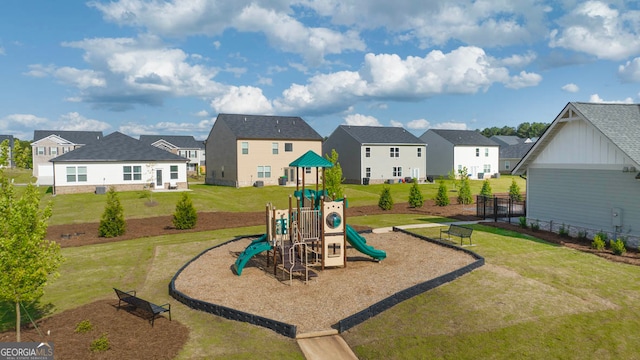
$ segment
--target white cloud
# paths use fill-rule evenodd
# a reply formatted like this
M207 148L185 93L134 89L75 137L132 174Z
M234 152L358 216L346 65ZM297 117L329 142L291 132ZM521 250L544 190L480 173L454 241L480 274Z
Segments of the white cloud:
M219 41L214 41L212 44L216 50L220 49L221 45L221 42Z
M3 129L8 129L11 125L24 126L38 126L42 124L46 124L49 119L40 117L30 114L11 114L1 118L0 125Z
M393 127L404 127L403 123L399 121L394 120L390 120L390 125Z
M204 140L207 136L212 127L215 120L214 118L208 118L195 123L160 122L156 124L146 125L130 122L120 126L118 131L128 134L131 136L136 137L140 135L145 135L163 133L171 133L189 135L193 135L195 139Z
M515 68L521 68L526 66L532 63L537 57L534 51L529 51L523 55L515 54L509 57L502 59L496 60L496 65L505 66Z
M59 121L56 121L53 128L57 130L80 131L103 131L111 127L108 123L101 121L93 119L89 119L83 116L76 112L71 112L60 116Z
M571 93L575 93L579 91L579 86L573 83L570 83L563 86L562 85L562 90Z
M346 125L361 126L382 126L376 117L359 114L350 114L344 118Z
M211 106L217 113L233 113L256 114L273 114L273 109L271 103L263 94L261 89L249 86L239 86L241 87L231 86L224 95L214 98L211 102Z
M640 58L636 58L626 62L625 65L620 65L618 69L618 74L623 82L640 82Z
M580 4L558 21L563 28L551 30L549 47L559 47L590 54L602 59L619 60L640 53L640 11L629 9L617 9L602 1L587 1Z
M263 77L259 75L258 76L258 84L263 85L273 86L273 79L269 77Z
M436 124L430 128L437 129L443 129L462 130L468 130L468 126L464 123L452 122L445 122L437 124Z
M605 103L626 104L630 104L634 103L632 98L630 97L627 98L623 100L605 100L601 98L598 94L592 94L589 99L589 102L598 103Z
M515 76L511 76L505 84L507 88L517 89L527 87L536 86L542 81L542 77L538 74L534 73L529 73L522 70L519 75Z
M194 115L198 117L205 117L209 116L209 112L205 110L201 110L201 111L196 112Z
M425 130L429 128L430 126L430 122L425 119L415 119L407 123L407 128L413 130Z

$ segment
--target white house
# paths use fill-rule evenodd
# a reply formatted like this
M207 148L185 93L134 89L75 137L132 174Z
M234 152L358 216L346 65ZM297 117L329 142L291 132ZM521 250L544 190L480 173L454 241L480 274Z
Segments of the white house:
M346 183L380 183L391 180L395 182L407 178L415 178L419 180L424 180L426 176L426 152L425 143L403 128L399 127L386 127L341 125L323 142L323 154L328 155L335 149L339 156L339 161Z
M592 237L595 232L603 231L615 236L627 236L631 246L637 246L640 233L640 160L640 104L610 104L569 102L531 149L513 170L513 174L526 176L527 218L585 229Z
M471 179L485 179L499 172L499 145L476 131L468 130L450 130L430 129L420 136L421 140L427 144L427 174L436 177L442 176L446 177L452 170L456 172L466 168Z
M53 194L61 194L91 192L101 192L112 186L118 191L140 190L149 188L154 189L187 188L187 159L150 145L142 143L138 140L118 132L114 132L97 141L66 153L50 160L53 165Z
M189 174L201 174L201 170L205 165L205 146L203 141L197 141L193 136L181 135L140 135L139 140L146 144L149 144L173 153L188 159L187 170Z

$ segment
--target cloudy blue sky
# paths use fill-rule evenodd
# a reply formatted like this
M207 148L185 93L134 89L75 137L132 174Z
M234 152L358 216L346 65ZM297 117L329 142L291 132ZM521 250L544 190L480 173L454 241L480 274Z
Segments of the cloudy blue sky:
M290 115L304 117L322 136L329 135L340 124L402 126L419 135L430 128L479 129L494 126L514 126L523 122L551 122L569 101L640 103L640 10L639 1L441 0L274 0L270 1L226 0L139 0L93 1L3 0L0 4L0 133L30 141L34 129L119 131L135 137L141 134L191 135L204 140L219 113Z

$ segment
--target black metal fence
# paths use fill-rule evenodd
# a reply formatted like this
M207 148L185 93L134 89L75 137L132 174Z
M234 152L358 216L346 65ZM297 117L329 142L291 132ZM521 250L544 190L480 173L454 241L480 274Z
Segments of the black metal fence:
M496 196L490 197L479 195L476 197L477 212L476 216L484 219L492 218L496 221L503 219L511 223L511 217L519 217L523 216L526 217L526 200L515 200L508 196Z

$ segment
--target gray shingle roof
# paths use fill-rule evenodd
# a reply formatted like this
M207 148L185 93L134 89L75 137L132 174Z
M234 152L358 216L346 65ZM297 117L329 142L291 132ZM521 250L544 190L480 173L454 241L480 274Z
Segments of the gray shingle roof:
M424 144L426 143L403 128L399 127L362 126L340 125L339 127L361 144Z
M34 136L33 141L37 141L47 137L51 135L55 135L60 137L74 144L83 145L91 143L103 138L103 133L100 131L75 131L53 130L34 130Z
M179 148L184 149L204 149L204 142L195 140L193 136L171 135L140 135L139 140L144 143L151 145L158 141L163 140Z
M523 143L527 140L516 136L495 135L490 137L490 139L497 143L501 146L506 145L515 145Z
M322 137L300 117L273 116L257 115L229 114L219 114L216 120L224 122L235 135L237 139L273 139L302 140L322 140Z
M148 144L142 142L119 132L115 132L106 136L99 141L88 144L50 160L53 162L86 162L107 161L111 162L126 161L142 161L146 162L161 161L173 161L178 162L183 161L185 162L189 160L182 157Z
M427 130L433 132L448 141L454 145L458 145L465 146L463 145L474 146L499 146L497 143L484 136L480 133L476 131L472 130L453 130L435 129Z
M611 104L570 102L580 114L590 122L610 140L615 144L632 159L637 163L640 163L640 147L639 143L640 135L640 104Z
M500 153L499 157L502 159L519 159L523 157L531 148L534 144L534 141L529 143L523 143L512 145L500 146Z

